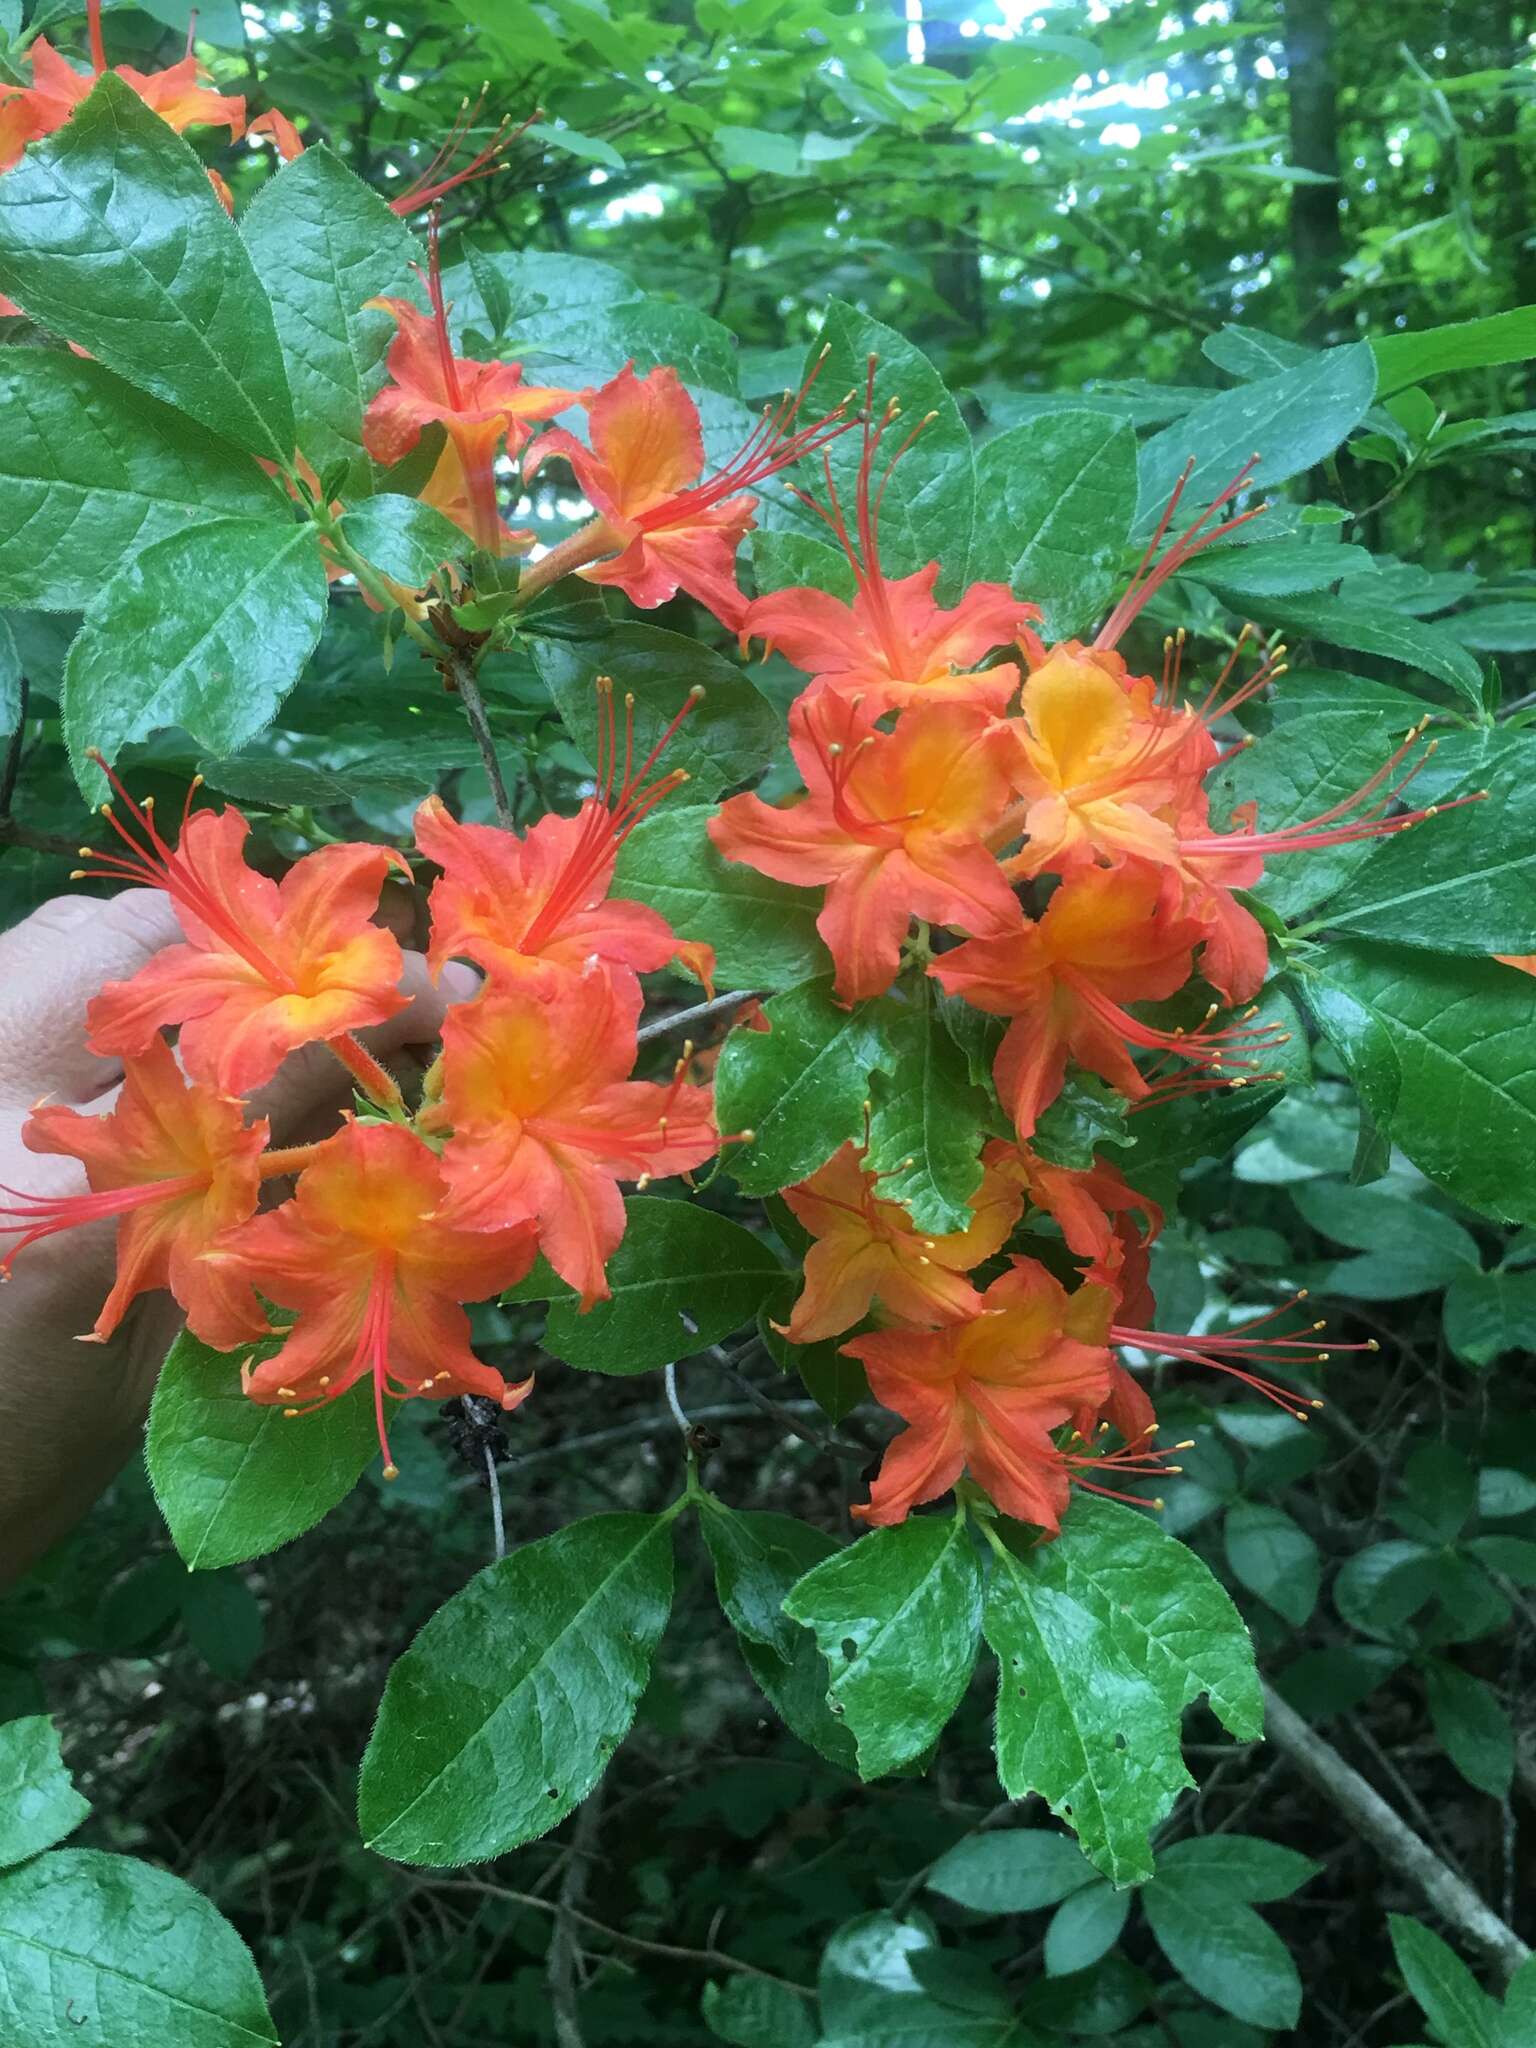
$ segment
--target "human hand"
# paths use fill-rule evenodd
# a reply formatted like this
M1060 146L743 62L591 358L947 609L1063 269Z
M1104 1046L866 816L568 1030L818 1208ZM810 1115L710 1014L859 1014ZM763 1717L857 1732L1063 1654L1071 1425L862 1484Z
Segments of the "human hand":
M81 1344L113 1283L116 1225L110 1219L41 1240L21 1254L0 1301L0 1584L16 1576L78 1519L137 1444L160 1362L181 1326L181 1313L165 1293L139 1299L107 1345ZM130 890L108 901L75 895L51 900L0 939L0 1187L31 1196L72 1196L86 1185L77 1160L28 1151L20 1136L31 1110L44 1097L90 1115L108 1112L118 1100L122 1063L94 1055L86 1048L85 1005L106 982L130 978L155 952L183 936L167 898L155 890ZM251 1114L270 1118L275 1145L304 1143L327 1134L350 1098L350 1078L322 1045L309 1045L290 1056L271 1083L251 1098ZM435 1039L448 1004L473 992L475 976L451 964L435 989L421 955L407 951L401 987L412 1001L387 1023L358 1035L386 1063ZM20 1234L0 1230L0 1256Z

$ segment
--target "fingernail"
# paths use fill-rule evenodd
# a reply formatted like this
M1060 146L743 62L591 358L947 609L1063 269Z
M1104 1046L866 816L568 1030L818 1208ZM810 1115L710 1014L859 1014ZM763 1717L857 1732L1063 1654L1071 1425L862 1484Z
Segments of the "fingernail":
M472 1000L479 992L483 980L478 971L463 962L450 961L444 966L439 979L439 990L448 1002L458 1002Z

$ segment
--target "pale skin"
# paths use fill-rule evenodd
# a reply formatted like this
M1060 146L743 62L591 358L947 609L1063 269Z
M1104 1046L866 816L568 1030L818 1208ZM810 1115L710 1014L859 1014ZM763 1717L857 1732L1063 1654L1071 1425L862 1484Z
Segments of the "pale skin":
M108 1344L83 1343L112 1283L115 1227L110 1221L64 1232L29 1247L0 1291L0 1586L12 1582L74 1525L139 1444L158 1369L183 1320L167 1294L140 1297ZM93 1115L112 1109L122 1083L122 1063L90 1054L85 1043L85 1004L106 981L129 978L154 953L182 936L168 899L155 890L129 890L109 901L70 895L49 901L0 938L0 1184L30 1195L74 1194L87 1187L83 1168L73 1159L31 1153L20 1139L29 1112L43 1097ZM251 1100L251 1114L270 1118L274 1147L323 1138L351 1099L351 1079L323 1046L309 1046L291 1056L271 1083ZM392 1066L435 1039L448 1003L473 993L474 975L451 964L435 989L420 954L406 952L403 987L410 1005L381 1027L359 1034L374 1054ZM15 1240L0 1229L0 1256Z

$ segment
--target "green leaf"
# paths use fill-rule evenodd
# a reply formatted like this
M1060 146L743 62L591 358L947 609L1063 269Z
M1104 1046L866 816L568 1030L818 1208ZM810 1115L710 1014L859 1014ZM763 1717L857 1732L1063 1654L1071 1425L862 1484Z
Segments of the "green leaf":
M203 1896L179 1878L134 1857L66 1848L35 1859L0 1877L0 2034L28 2048L78 2048L82 2041L122 2048L139 2043L186 2044L186 2048L276 2048L277 2039L253 1960L242 1939Z
M880 1777L915 1759L935 1741L958 1704L974 1667L981 1619L982 1577L976 1549L964 1520L959 1515L918 1516L894 1527L876 1529L815 1567L798 1582L784 1603L786 1614L813 1630L830 1672L829 1704L854 1734L859 1773L866 1779Z
M1142 1901L1151 1930L1169 1963L1192 1989L1225 2011L1256 2026L1286 2029L1296 2026L1302 1999L1302 1985L1286 1946L1262 1918L1249 1907L1202 1880L1187 1883L1176 1873L1160 1866L1156 1880L1143 1890Z
M1536 1222L1536 1062L1532 1055L1536 981L1495 961L1470 960L1363 942L1327 948L1302 984L1308 1006L1348 1067L1376 1122L1424 1173L1463 1203L1506 1222Z
M1114 1627L1119 1644L1151 1679L1175 1714L1205 1693L1216 1716L1239 1741L1257 1740L1263 1729L1262 1692L1247 1631L1227 1594L1195 1552L1164 1532L1146 1512L1080 1494L1074 1500L1058 1540L1035 1555L1034 1571Z
M1099 1146L1107 1143L1122 1146L1135 1144L1135 1136L1126 1123L1127 1102L1097 1076L1074 1072L1055 1099L1043 1111L1031 1140L1031 1150L1049 1163L1084 1171L1094 1165Z
M93 602L68 656L61 707L65 736L82 790L94 799L103 781L84 751L95 746L111 761L125 745L174 724L217 753L232 753L268 725L316 646L326 613L327 584L312 526L230 519L194 526L155 543L125 565ZM131 665L122 656L126 645L134 648Z
M0 1723L0 1867L21 1863L52 1846L73 1831L91 1810L91 1803L77 1791L61 1757L58 1735L50 1718L41 1714Z
M668 1615L672 1592L672 1536L669 1516L609 1514L578 1521L486 1568L432 1616L390 1674L362 1767L358 1818L369 1848L401 1862L438 1866L485 1860L547 1833L587 1796L630 1726Z
M9 621L0 615L0 738L7 738L14 733L21 720L23 705L22 685L24 672L21 656Z
M572 737L591 761L596 762L599 708L595 677L612 675L621 715L625 697L634 695L635 759L643 760L698 685L704 692L668 745L663 766L687 770L694 801L710 802L727 789L757 778L782 739L774 712L735 663L686 637L650 625L622 623L597 639L576 641L533 640L530 652Z
M717 1595L754 1679L794 1734L835 1763L850 1771L855 1768L855 1746L849 1728L827 1705L828 1667L812 1633L782 1612L784 1599L799 1578L838 1549L832 1538L793 1517L770 1513L737 1513L707 1495L702 1515L703 1533L714 1567Z
M1140 452L1137 532L1147 534L1153 529L1189 457L1196 463L1186 488L1186 502L1195 509L1206 504L1256 451L1262 458L1252 476L1253 487L1272 487L1308 469L1328 456L1362 419L1374 396L1376 369L1369 345L1362 342L1323 351L1299 365L1209 397L1146 443Z
M901 460L881 503L879 539L882 571L891 578L910 575L936 560L944 566L939 589L956 596L966 579L976 505L976 473L970 433L957 404L928 358L902 335L839 299L830 300L820 335L807 355L807 373L824 348L830 350L815 387L833 404L851 390L863 404L870 355L878 357L873 396L875 417L894 399L908 422L934 415ZM826 453L850 520L855 506L861 435L855 431L834 442Z
M818 589L851 604L857 587L851 565L838 547L827 541L795 532L757 529L749 536L754 580L759 594L767 594L789 588L808 587Z
M1321 1582L1321 1561L1314 1540L1284 1511L1270 1504L1239 1502L1228 1510L1224 1531L1226 1555L1234 1577L1296 1628L1304 1625L1315 1606Z
M1491 605L1457 613L1452 622L1453 630L1465 645L1482 651L1509 652L1528 652L1536 649L1536 604L1526 601Z
M581 1314L578 1294L540 1262L531 1274L502 1297L505 1302L549 1300L552 1304L543 1341L545 1348L568 1364L618 1376L651 1370L704 1350L754 1318L762 1304L786 1298L790 1277L769 1245L739 1224L695 1203L648 1197L627 1197L625 1238L606 1263L611 1296Z
M49 609L82 609L132 552L197 522L225 516L289 518L273 486L247 457L92 361L53 351L10 348L0 352L0 415L6 422L0 459L0 601Z
M1150 1832L1191 1779L1180 1757L1178 1712L1106 1620L1041 1571L1030 1532L1007 1524L994 1539L996 1562L986 1600L983 1629L1000 1666L995 1736L999 1778L1011 1799L1037 1793L1075 1829L1084 1856L1117 1886L1145 1881L1153 1872Z
M1385 335L1372 342L1378 368L1378 395L1383 397L1433 376L1457 370L1525 361L1536 356L1536 307L1520 307L1477 319L1404 334Z
M1129 1888L1118 1891L1107 1882L1097 1881L1070 1895L1053 1916L1045 1938L1044 1961L1048 1977L1068 1976L1092 1968L1120 1939L1135 1895Z
M1428 820L1380 845L1326 911L1329 926L1363 937L1443 952L1482 955L1536 951L1536 795L1530 750L1525 749L1490 779L1487 799Z
M860 1916L840 1927L823 1953L819 1981L823 2031L816 2048L1043 2048L1042 2037L1016 2022L995 1978L983 1971L961 1975L956 1954L940 1947L935 1930L924 1916L877 1913Z
M184 1331L172 1346L157 1382L150 1415L146 1451L151 1483L175 1544L189 1569L211 1570L263 1555L307 1531L348 1494L378 1446L371 1406L357 1391L292 1421L279 1408L251 1402L241 1390L238 1358L212 1350ZM252 1358L271 1356L281 1339L272 1339L249 1352Z
M680 936L714 946L718 978L729 988L787 989L825 970L828 956L815 928L821 894L780 883L743 864L724 860L707 836L708 809L664 804L638 823L620 849L613 887L614 896L635 898L659 912Z
M287 463L295 448L293 411L272 313L238 232L218 200L195 153L121 80L109 71L60 130L29 148L0 184L0 290L17 301L35 321L85 348L98 361L250 453Z
M1354 1187L1322 1178L1294 1185L1290 1197L1306 1221L1324 1234L1363 1252L1365 1257L1342 1261L1317 1283L1321 1291L1359 1299L1393 1300L1443 1288L1460 1277L1477 1274L1481 1259L1476 1241L1455 1219L1406 1194L1381 1186Z
M1403 1915L1389 1914L1388 1923L1394 1954L1407 1987L1442 2040L1456 2048L1497 2048L1500 2016L1492 2000L1481 1990L1471 1973L1446 1943L1426 1926Z
M1443 1324L1446 1341L1459 1361L1481 1371L1512 1351L1536 1351L1536 1270L1461 1273L1448 1286L1443 1303Z
M1431 1720L1437 1740L1461 1775L1473 1786L1500 1801L1508 1797L1514 1771L1516 1738L1508 1716L1489 1686L1445 1660L1433 1660L1425 1666L1424 1675Z
M183 1591L181 1618L190 1642L216 1676L232 1681L245 1678L264 1646L265 1626L261 1606L251 1589L232 1571L202 1573L188 1580Z
M298 444L319 476L345 463L339 497L372 488L376 471L362 444L363 413L383 380L384 356L396 330L391 314L365 302L382 295L413 297L412 259L420 253L414 239L383 200L321 144L311 146L264 184L242 217L241 228L254 270L269 297L294 402Z
M1367 549L1344 543L1280 540L1213 550L1201 555L1180 574L1241 602L1250 597L1283 596L1326 589L1344 577L1371 570L1373 560Z
M990 1131L990 1103L985 1093L971 1082L965 1057L939 1017L934 984L925 978L908 987L901 985L881 1007L881 1026L887 1057L874 1083L867 1166L882 1176L881 1197L905 1204L917 1230L940 1234L966 1229L972 1219L971 1203L981 1182L980 1148Z
M471 546L463 531L434 509L411 498L385 493L364 500L345 514L341 525L348 541L375 567L392 580L416 591L424 588L442 564L465 557Z
M1160 1854L1158 1861L1158 1882L1175 1877L1186 1897L1202 1886L1220 1898L1252 1904L1283 1900L1320 1873L1322 1866L1305 1855L1258 1837L1228 1834L1184 1838Z
M927 1887L978 1913L1003 1914L1030 1911L1057 1904L1092 1881L1092 1871L1071 1836L1042 1828L1003 1828L968 1836L940 1858L927 1875Z
M879 1003L864 1002L843 1010L832 998L830 978L818 978L777 996L763 1007L771 1026L769 1033L735 1031L728 1037L716 1070L716 1116L721 1130L753 1130L753 1142L730 1147L729 1170L745 1193L767 1194L808 1177L845 1141L863 1136L863 1105L870 1095L870 1072L886 1062Z
M1525 2048L1526 2043L1536 2038L1536 1957L1528 1960L1516 1971L1507 1988L1504 2007L1495 2030L1497 2035L1496 2048Z
M1448 626L1411 617L1388 603L1353 597L1347 591L1338 597L1310 596L1280 605L1259 600L1249 606L1256 620L1282 628L1293 642L1305 636L1340 648L1375 655L1429 675L1444 683L1480 711L1482 701L1482 670Z
M765 1978L740 1976L706 1984L702 1998L702 2014L713 2035L737 2048L814 2048L816 2032L806 2001L788 1986Z
M1098 412L1065 411L1011 428L985 443L977 455L977 523L969 572L971 581L1001 581L1043 608L1045 635L1054 640L1085 630L1114 591L1121 553L1135 515L1137 486L1136 441L1129 423Z
M716 128L714 139L728 168L752 173L761 172L782 177L795 177L803 174L799 138L770 130L726 124Z

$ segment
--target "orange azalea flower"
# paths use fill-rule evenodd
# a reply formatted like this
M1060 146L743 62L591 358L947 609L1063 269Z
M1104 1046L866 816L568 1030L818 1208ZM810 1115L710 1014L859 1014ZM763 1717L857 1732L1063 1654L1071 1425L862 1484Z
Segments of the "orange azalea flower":
M617 981L599 968L583 976L564 976L541 987L517 985L451 1009L444 1024L440 1103L425 1113L425 1124L454 1131L443 1165L466 1224L486 1226L522 1219L537 1220L542 1248L552 1268L579 1293L583 1309L609 1294L604 1264L623 1236L626 1220L617 1179L645 1180L697 1167L718 1148L708 1091L685 1084L686 1053L668 1087L632 1079L641 993L632 976Z
M1202 930L1179 910L1177 880L1146 863L1129 861L1117 869L1089 868L1061 882L1039 922L1014 937L975 939L936 959L930 970L947 991L984 1010L1012 1018L993 1069L999 1091L1022 1139L1033 1133L1040 1112L1060 1092L1069 1056L1134 1100L1152 1092L1127 1047L1166 1052L1217 1070L1223 1065L1249 1071L1240 1054L1275 1042L1268 1032L1173 1033L1143 1024L1122 1006L1128 1002L1163 999L1176 993L1192 975L1192 950Z
M24 53L31 66L33 82L29 88L0 81L0 172L12 168L26 145L63 127L108 67L102 45L99 0L88 0L94 65L92 73L79 73L40 35ZM242 96L225 96L213 89L190 49L178 63L148 75L128 65L115 67L116 73L155 112L179 133L191 126L225 126L233 142L245 132L245 103Z
M116 1281L93 1327L94 1340L103 1341L116 1330L130 1302L141 1293L168 1287L186 1312L193 1331L204 1341L224 1349L260 1333L266 1324L247 1288L229 1282L200 1256L221 1234L254 1214L260 1188L259 1160L269 1133L265 1121L246 1127L240 1103L184 1077L168 1044L158 1034L128 1063L118 1104L107 1114L84 1114L61 1105L36 1109L21 1134L30 1151L78 1159L85 1167L90 1193L65 1196L28 1196L1 1188L13 1201L0 1205L0 1226L22 1229L19 1240L0 1263L2 1275L20 1251L55 1232L108 1217L118 1218Z
M846 1005L884 991L899 971L901 945L914 916L993 940L1020 931L1023 912L984 841L1007 805L1006 731L981 710L957 704L920 705L903 715L893 734L879 731L865 707L821 690L798 699L789 720L791 750L810 794L797 804L778 810L751 793L729 799L707 826L720 854L784 882L829 885L817 926L837 965L837 994Z
M1536 975L1536 953L1522 956L1510 955L1497 955L1493 956L1500 964L1504 964L1531 975Z
M478 547L494 555L530 544L531 535L515 532L500 519L494 464L503 447L514 456L529 438L533 425L581 401L579 393L556 387L524 386L522 365L456 357L450 339L434 219L429 240L429 270L423 277L433 311L428 318L403 298L383 297L366 302L392 314L398 329L386 359L390 380L369 403L364 419L363 444L375 461L392 466L415 448L425 424L441 423L448 438L420 499L460 526Z
M1022 1192L1000 1173L986 1172L972 1207L972 1222L962 1231L931 1237L915 1229L906 1207L878 1196L879 1175L866 1170L860 1149L848 1142L808 1180L783 1190L783 1198L795 1217L818 1241L805 1253L803 1290L782 1333L793 1343L806 1344L842 1333L864 1317L876 1301L893 1316L919 1326L939 1325L977 1312L981 1299L964 1275L1002 1247L1022 1209Z
M1115 1287L1121 1312L1128 1320L1149 1319L1154 1311L1149 1286L1149 1247L1161 1231L1164 1219L1161 1206L1131 1187L1115 1167L1098 1159L1088 1169L1072 1169L1043 1160L1027 1147L996 1138L984 1148L982 1158L991 1176L1013 1181L1032 1205L1053 1217L1069 1250L1090 1262L1087 1277Z
M897 1329L863 1335L841 1348L864 1363L874 1397L909 1424L887 1448L867 1504L854 1506L853 1514L879 1527L903 1521L913 1507L947 1492L967 1469L1002 1511L1055 1535L1066 1507L1073 1465L1103 1461L1074 1459L1055 1444L1051 1433L1083 1413L1096 1414L1112 1390L1108 1336L1113 1297L1107 1289L1087 1284L1070 1296L1039 1262L1016 1257L1007 1273L991 1284L971 1317L931 1333Z
M391 210L401 219L428 208L455 189L488 177L500 168L505 151L540 117L538 109L517 127L506 118L497 124L489 141L455 169L454 160L474 129L485 104L484 90L473 104L464 99L447 137L423 171L405 191L389 202Z
M893 401L877 421L873 416L874 358L870 359L861 454L856 486L856 540L850 532L829 466L825 471L826 505L791 485L795 496L829 525L853 572L856 588L851 604L815 589L791 588L759 597L747 606L740 630L743 651L755 636L828 688L845 695L861 694L873 717L915 702L961 701L1002 713L1018 683L1018 667L1009 661L976 674L975 663L994 648L1013 642L1024 625L1041 617L1039 607L1016 599L1004 583L973 583L953 610L936 604L933 594L940 567L936 561L907 578L889 580L881 570L878 540L879 507L897 464L927 422L921 422L894 453L876 485L873 472L881 441L898 413Z
M611 679L600 677L597 788L573 819L547 813L522 838L501 828L458 823L435 795L422 804L415 821L417 845L444 873L432 890L430 960L435 972L450 958L467 957L495 983L547 975L549 970L581 971L594 958L610 969L649 972L680 958L708 985L713 973L713 949L680 941L664 918L644 904L608 897L619 847L644 816L688 777L678 769L646 782L663 751L701 693L692 693L638 770L633 765L633 699L627 699L623 779L616 789L618 746Z
M370 1374L386 1478L395 1476L384 1421L384 1397L475 1395L512 1410L528 1395L533 1379L511 1385L469 1351L469 1320L460 1304L488 1299L525 1277L535 1256L535 1234L524 1224L480 1230L466 1228L456 1216L436 1154L414 1134L397 1125L348 1123L304 1169L293 1200L251 1222L211 1252L207 1261L299 1317L278 1353L243 1374L249 1397L267 1404L325 1403Z
M760 426L725 468L706 478L699 412L672 367L658 367L638 378L631 363L588 399L590 448L561 428L540 437L524 464L530 477L549 456L564 456L599 518L561 548L580 544L570 563L586 580L618 587L639 607L654 608L684 589L731 628L739 628L746 604L735 582L734 561L741 539L754 522L756 503L749 488L826 444L847 426L840 407L807 428L793 426L816 371L799 391L765 414ZM595 563L592 557L606 553L615 559Z
M345 1034L393 1016L407 1001L398 991L403 962L396 939L371 922L385 875L392 867L410 871L392 849L360 844L327 846L300 859L279 884L249 868L242 853L249 826L238 810L192 813L188 807L175 850L161 836L150 804L137 805L114 775L111 779L144 843L102 806L128 851L116 854L85 850L95 865L78 873L104 879L125 879L165 891L176 911L187 941L161 950L128 982L108 983L87 1010L92 1049L105 1054L141 1055L164 1024L180 1024L179 1051L189 1072L233 1097L269 1080L290 1050L324 1040L346 1059Z

